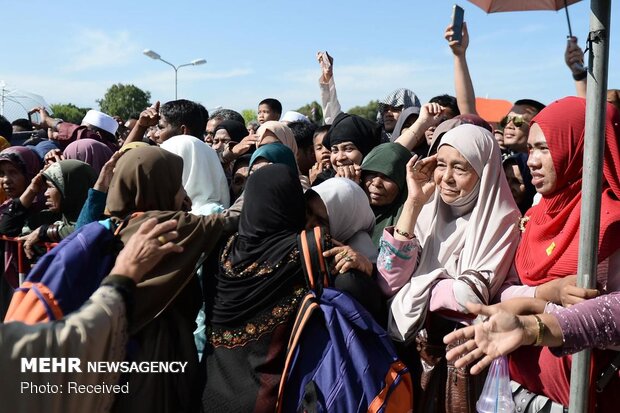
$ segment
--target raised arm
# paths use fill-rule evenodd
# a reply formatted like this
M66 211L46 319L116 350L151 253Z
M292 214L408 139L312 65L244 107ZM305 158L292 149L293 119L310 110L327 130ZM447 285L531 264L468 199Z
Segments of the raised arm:
M444 37L448 42L454 56L454 69L455 91L459 110L461 114L477 114L475 103L475 94L473 85L466 60L466 53L469 43L469 37L466 23L464 22L462 28L462 41L452 40L453 33L454 34L452 25L447 27Z
M326 52L317 52L317 59L321 67L322 74L319 80L319 84L320 88L324 121L325 124L331 124L338 114L342 112L340 104L338 100L335 83L333 77L333 58Z
M575 81L576 93L578 97L586 98L587 84L587 71L584 65L584 53L577 43L577 38L573 36L568 39L566 50L564 55L566 64L570 70L574 80Z

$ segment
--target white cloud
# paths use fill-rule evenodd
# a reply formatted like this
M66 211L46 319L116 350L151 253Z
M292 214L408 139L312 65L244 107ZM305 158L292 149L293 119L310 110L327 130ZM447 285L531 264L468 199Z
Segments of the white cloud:
M75 72L93 69L126 65L130 59L136 56L139 52L139 47L131 39L129 32L123 31L119 32L109 33L99 30L83 30L73 37L73 43L68 45L66 48L69 64L62 69L67 72Z

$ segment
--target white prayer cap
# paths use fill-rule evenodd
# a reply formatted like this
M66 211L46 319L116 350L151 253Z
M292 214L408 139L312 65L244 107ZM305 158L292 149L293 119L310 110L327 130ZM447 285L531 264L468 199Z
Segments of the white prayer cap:
M291 123L291 122L302 121L307 123L311 123L308 117L298 112L294 111L289 111L284 114L280 120L280 122Z
M108 115L102 112L92 109L87 112L82 121L82 125L87 124L97 127L110 133L114 135L118 128L119 124L115 119Z

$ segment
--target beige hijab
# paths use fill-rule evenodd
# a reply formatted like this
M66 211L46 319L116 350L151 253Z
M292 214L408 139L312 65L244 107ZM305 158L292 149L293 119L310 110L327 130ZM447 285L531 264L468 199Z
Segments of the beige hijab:
M287 126L280 122L276 121L267 121L260 126L257 132L258 137L257 142L257 147L261 147L261 142L267 130L275 134L279 141L290 148L293 152L296 158L298 153L298 147L293 133L291 129Z
M478 184L469 195L453 204L446 204L437 192L424 207L417 221L415 232L422 249L419 263L410 280L391 300L388 330L393 338L402 341L410 340L423 326L431 294L431 288L438 280L450 278L457 280L453 287L454 296L461 307L461 312L468 313L464 306L467 301L480 302L466 282L462 281L463 277L473 283L487 304L502 284L511 267L518 242L518 222L520 215L503 172L499 147L489 131L477 126L466 124L455 128L445 134L440 146L449 145L458 150L469 162L480 178ZM468 270L475 270L483 276L484 282L469 274L462 274Z

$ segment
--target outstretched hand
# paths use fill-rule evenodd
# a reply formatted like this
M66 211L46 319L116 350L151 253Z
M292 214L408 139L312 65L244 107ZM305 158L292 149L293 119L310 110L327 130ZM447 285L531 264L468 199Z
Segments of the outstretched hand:
M444 343L448 344L460 340L469 340L446 353L446 358L450 361L455 360L455 367L461 368L477 360L479 361L471 367L471 374L478 374L491 364L495 358L508 354L525 344L531 344L532 340L520 317L502 310L496 306L487 306L480 304L467 303L466 307L471 313L488 316L484 322L461 328L445 336Z

